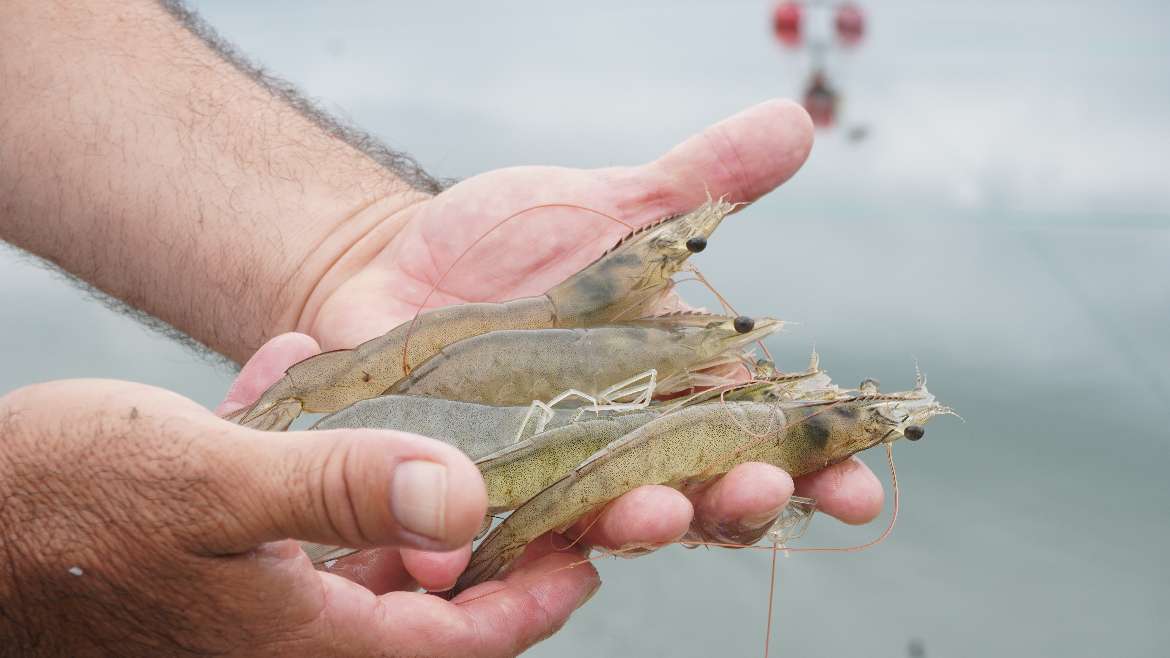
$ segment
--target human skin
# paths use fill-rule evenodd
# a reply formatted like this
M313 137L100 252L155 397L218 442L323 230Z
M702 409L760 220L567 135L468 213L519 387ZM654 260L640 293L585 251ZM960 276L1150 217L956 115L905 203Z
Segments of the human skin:
M602 210L635 226L688 209L712 195L750 202L792 176L812 146L808 115L790 102L757 105L702 132L647 165L590 170L538 167L504 169L476 176L443 191L403 161L358 148L235 67L154 2L16 0L0 7L0 235L239 362L254 352L220 412L249 403L290 364L319 350L353 346L407 320L439 277L478 235L512 212L544 202L568 202ZM0 399L0 635L19 639L0 651L53 654L183 654L211 648L241 655L380 652L508 656L556 629L598 582L594 568L557 569L575 558L541 543L493 596L449 603L403 589L448 587L464 565L483 510L482 483L466 458L428 439L371 430L273 436L239 428L177 395L120 381L52 382L16 391ZM786 474L766 465L748 463L690 500L671 488L645 487L619 498L590 523L582 543L616 548L668 544L692 528L728 541L753 537L776 514L794 488ZM589 263L627 228L570 209L548 209L506 225L460 263L428 305L506 299L540 292ZM817 497L821 509L849 523L869 521L879 512L883 493L874 475L853 460L796 482L796 492ZM394 510L395 474L409 460L440 465L445 476L444 524L429 537L406 529ZM314 571L288 538L375 548L338 563L333 574Z

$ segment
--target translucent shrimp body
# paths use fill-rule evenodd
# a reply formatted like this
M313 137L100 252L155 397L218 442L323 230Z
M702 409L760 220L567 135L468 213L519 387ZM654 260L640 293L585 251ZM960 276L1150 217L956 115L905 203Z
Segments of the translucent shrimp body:
M487 488L489 514L515 509L560 479L598 450L658 417L660 413L654 410L642 410L596 418L587 416L576 422L549 430L476 461Z
M323 353L295 364L251 406L229 416L230 420L258 429L286 429L302 411L325 413L337 411L356 401L380 395L419 364L454 342L491 331L589 326L636 318L650 313L670 287L670 280L693 252L696 238L705 241L735 205L720 200L710 201L687 214L666 219L633 232L584 269L542 295L498 303L461 304L428 311L378 337L350 349Z
M397 430L435 438L458 448L473 459L479 459L506 448L517 445L517 431L529 410L529 406L496 406L435 398L400 395L387 395L357 402L339 411L320 419L311 429L365 428ZM546 424L546 431L573 422L580 413L580 409L556 408L553 417Z
M746 331L732 318L713 316L706 326L679 325L668 319L624 325L585 328L524 331L496 331L467 339L446 347L393 386L386 393L426 396L499 405L522 405L535 400L548 400L572 388L593 396L613 384L652 370L657 373L659 392L686 389L692 385L688 373L739 359L739 349L780 329L783 322L768 318L757 319Z
M713 402L685 408L655 419L596 453L573 471L521 506L482 542L454 590L454 594L495 576L520 554L525 545L543 533L565 527L584 514L637 487L648 484L661 484L679 488L721 475L738 464L750 461L769 462L796 476L816 471L875 445L891 442L903 436L909 426L918 427L937 414L948 413L923 386L911 392L889 395L859 396L837 401L802 403Z

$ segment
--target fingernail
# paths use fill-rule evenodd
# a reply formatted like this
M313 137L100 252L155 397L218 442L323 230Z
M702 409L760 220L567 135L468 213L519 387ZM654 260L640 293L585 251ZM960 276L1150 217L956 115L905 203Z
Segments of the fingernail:
M600 588L601 582L599 578L590 590L583 595L573 610L579 609L585 605L597 592Z
M391 496L391 508L396 521L407 530L434 539L445 539L445 517L447 486L447 470L444 465L426 461L406 461L394 469Z

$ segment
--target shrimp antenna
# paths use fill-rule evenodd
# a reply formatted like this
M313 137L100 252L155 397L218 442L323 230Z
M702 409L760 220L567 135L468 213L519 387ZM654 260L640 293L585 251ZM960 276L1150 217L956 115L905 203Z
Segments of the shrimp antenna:
M777 555L779 551L779 547L778 543L774 543L772 548L771 557L771 569L770 582L767 611L767 618L764 651L764 658L768 658L769 654L772 623L773 615L774 595L776 587L777 559Z
M696 280L711 292L716 298L727 314L734 316L740 315L727 299L717 290L695 265L688 263L684 267L693 274ZM767 358L774 361L773 357L761 338L757 343Z
M887 460L890 472L893 497L891 517L886 527L878 537L864 544L848 547L835 547L781 548L779 542L774 542L770 548L764 547L712 542L695 542L699 545L744 548L764 548L771 551L771 570L764 652L764 658L768 658L769 654L777 570L777 553L781 550L788 552L857 552L873 547L888 538L894 529L900 508L900 491L891 444L886 443Z
M419 316L433 295L439 288L442 283L467 254L471 252L478 244L505 224L518 216L535 210L551 208L569 208L591 213L613 221L633 231L636 227L618 218L598 210L576 204L566 203L546 203L536 205L514 212L495 224L490 229L479 236L454 260L435 282L420 303L411 320L404 339L402 357L402 366L404 374L409 374L411 370L408 357L409 353L409 343Z
M568 550L576 546L593 527L598 523L603 514L599 513L573 538L572 538L568 545L558 549L560 551Z
M784 549L793 552L857 552L871 548L887 539L894 529L900 509L900 488L898 483L891 443L884 443L887 454L887 459L891 480L891 487L893 495L891 517L886 527L878 537L870 541L860 545L848 547L806 547Z

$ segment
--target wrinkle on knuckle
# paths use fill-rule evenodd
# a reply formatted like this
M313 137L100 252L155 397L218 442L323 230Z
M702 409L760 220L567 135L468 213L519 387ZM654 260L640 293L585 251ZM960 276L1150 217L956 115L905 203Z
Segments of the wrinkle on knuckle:
M303 486L308 488L307 494L322 521L333 534L347 542L365 545L370 543L363 535L359 515L353 503L352 494L360 483L354 481L358 461L354 454L359 449L359 442L348 438L333 442L319 459L311 459L306 462Z
M538 597L522 585L514 584L500 592L504 594L494 603L497 607L492 617L508 620L504 625L484 624L472 615L467 615L467 623L460 625L463 631L462 641L446 643L451 647L450 655L468 655L467 647L476 647L469 655L489 657L514 656L556 632L564 624L563 620L558 621ZM454 640L460 636L451 636Z
M726 129L720 125L703 133L705 140L709 146L714 159L724 171L726 178L732 189L727 191L733 201L742 201L748 198L745 179L747 168L740 156L734 141L728 134Z
M440 657L492 656L497 654L488 649L494 645L487 636L494 630L484 628L474 614L458 606L454 606L454 614L417 617L408 614L403 618L395 618L393 606L379 605L377 609L377 619L368 627L393 629L392 646L386 648L391 656L411 656L422 655Z
M567 621L567 617L557 619L544 602L529 591L526 591L524 607L527 613L526 618L535 618L536 622L527 627L538 631L520 639L515 650L520 651L556 633Z

